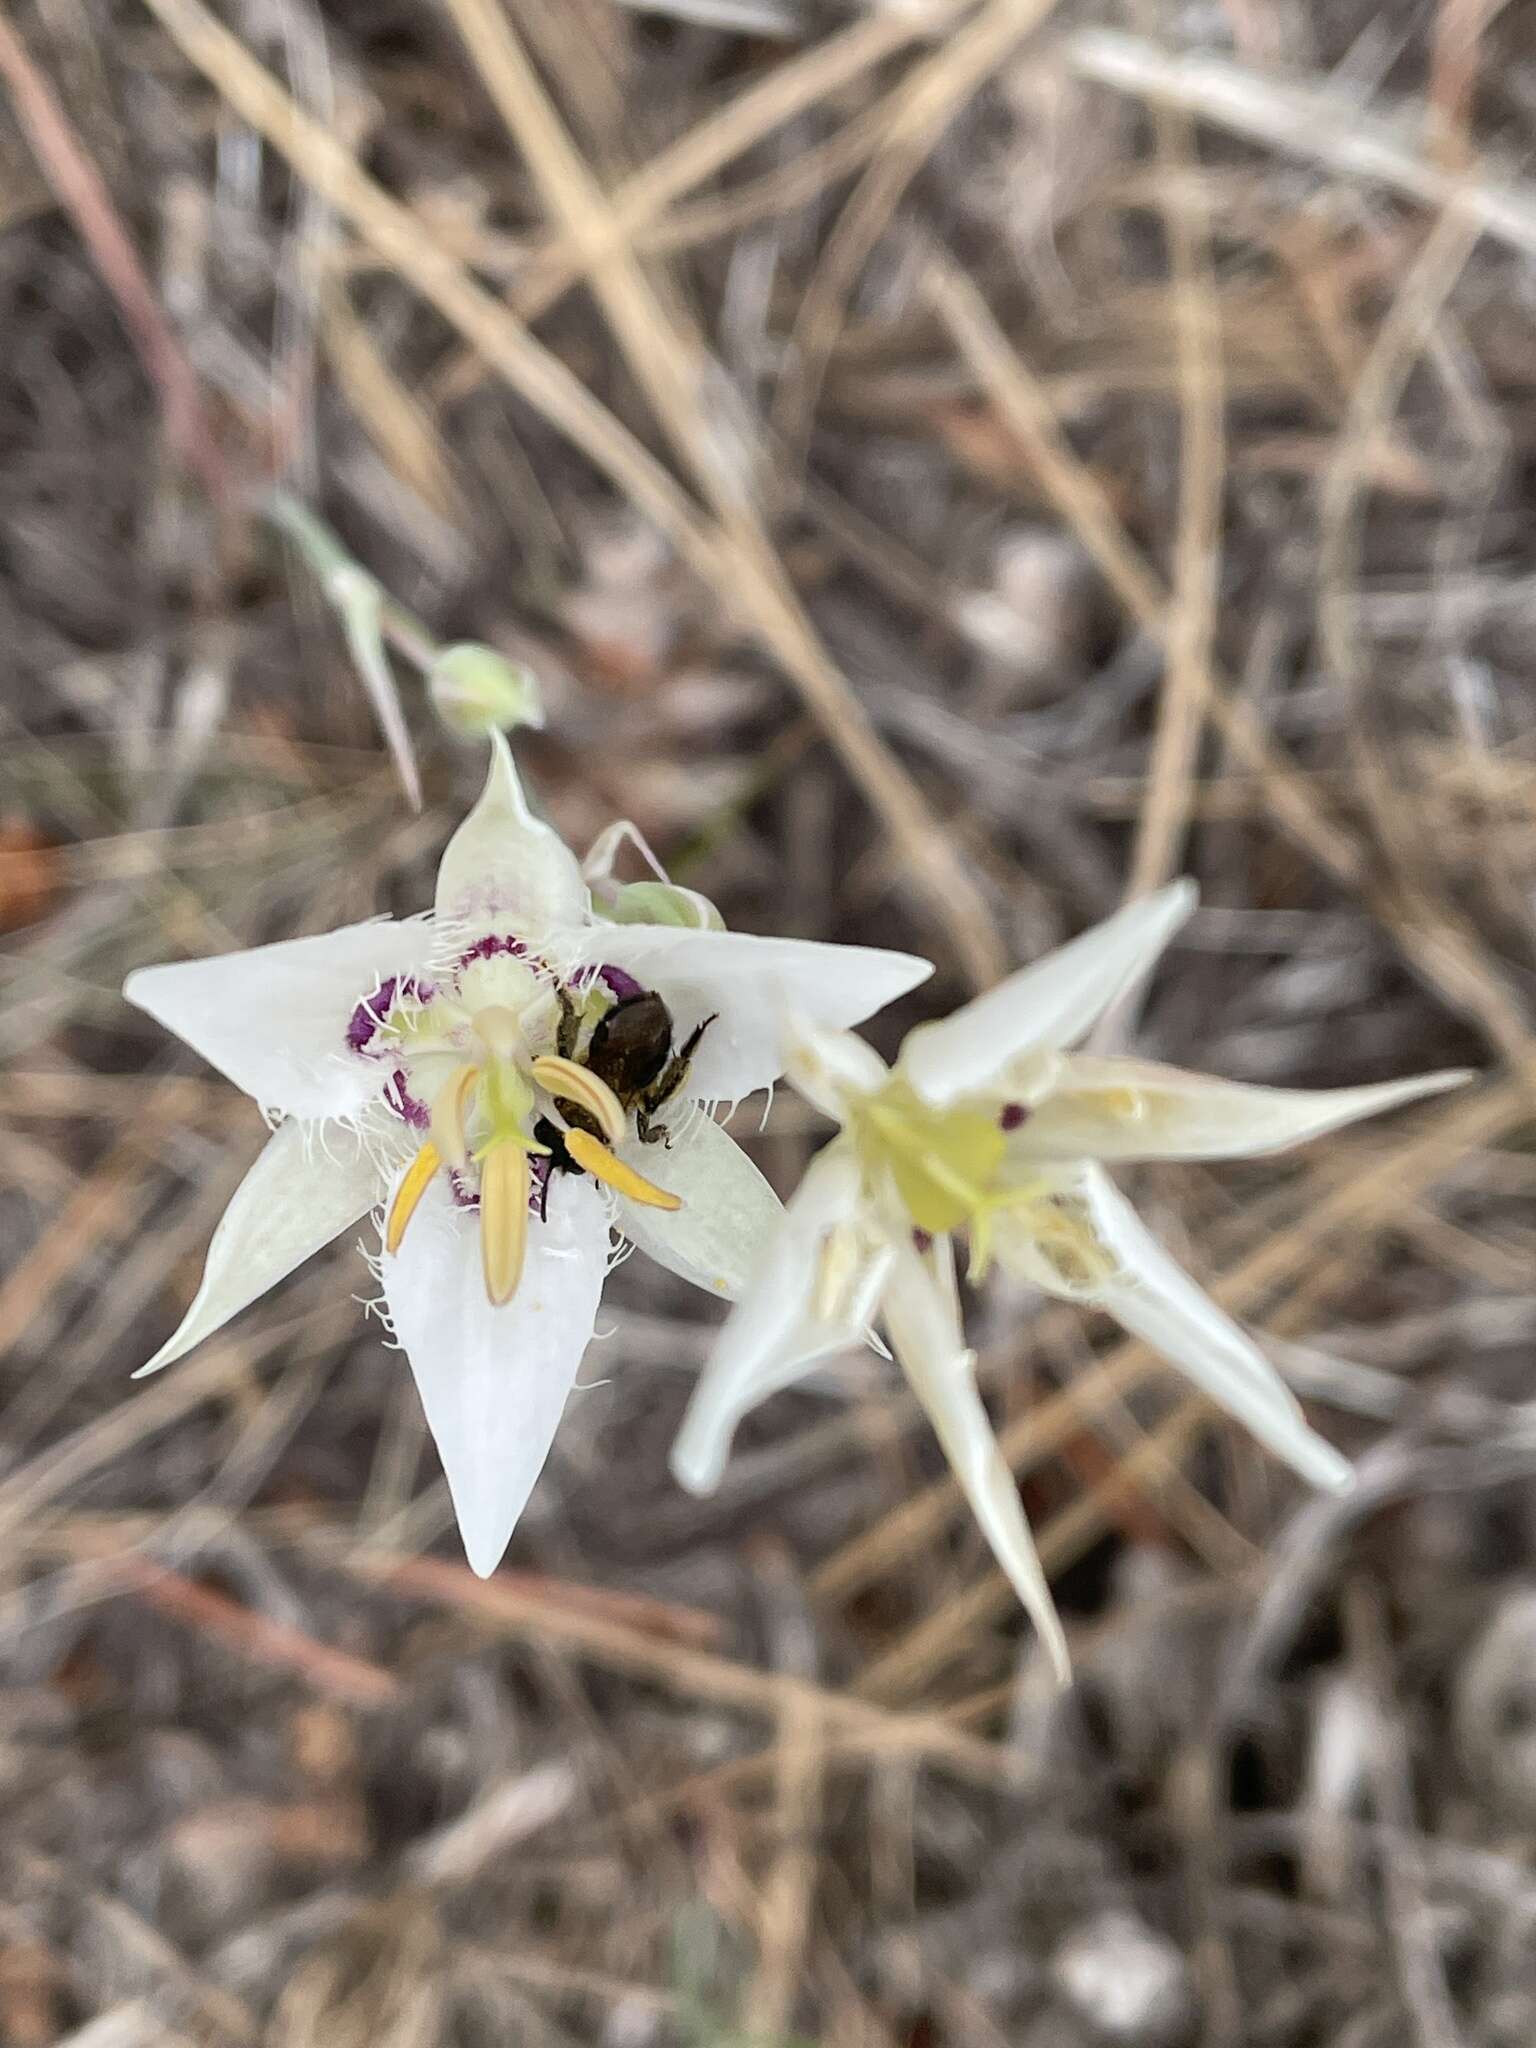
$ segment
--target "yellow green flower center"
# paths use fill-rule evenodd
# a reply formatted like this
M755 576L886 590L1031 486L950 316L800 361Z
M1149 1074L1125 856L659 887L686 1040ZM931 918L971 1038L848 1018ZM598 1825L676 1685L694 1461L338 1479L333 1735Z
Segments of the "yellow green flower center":
M1100 1241L1085 1203L1045 1169L1029 1171L1011 1154L1006 1133L995 1109L965 1105L937 1108L923 1102L905 1080L895 1076L878 1091L850 1102L846 1127L869 1187L893 1186L914 1227L935 1236L964 1228L970 1237L972 1277L985 1272L1000 1236L1005 1257L1014 1249L1023 1268L1045 1269L1054 1283L1073 1293L1089 1293L1113 1276L1117 1264Z
M1007 1150L1006 1138L995 1117L963 1106L939 1109L923 1103L906 1081L896 1078L852 1107L849 1127L862 1163L871 1179L889 1175L916 1226L935 1235L958 1229L984 1211L1002 1191L998 1185Z

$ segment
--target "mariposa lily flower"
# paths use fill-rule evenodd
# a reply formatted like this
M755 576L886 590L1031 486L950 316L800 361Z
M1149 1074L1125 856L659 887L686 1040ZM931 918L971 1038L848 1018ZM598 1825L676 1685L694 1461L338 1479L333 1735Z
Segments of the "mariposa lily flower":
M951 1234L968 1233L973 1277L994 1262L1049 1294L1104 1310L1170 1360L1306 1479L1325 1488L1348 1484L1348 1463L1307 1424L1298 1404L1252 1339L1196 1285L1149 1232L1105 1171L1106 1163L1141 1160L1208 1160L1268 1153L1472 1078L1456 1071L1324 1092L1242 1085L1139 1060L1071 1052L1114 998L1142 977L1195 906L1197 890L1186 880L1136 903L943 1019L911 1032L893 1069L854 1035L803 1024L787 1066L791 1081L842 1130L808 1169L749 1288L726 1322L673 1449L674 1472L693 1491L717 1486L736 1424L748 1407L882 1320L898 1362L931 1420L993 1551L1034 1619L1059 1673L1067 1674L1066 1647L1011 1473L994 1439L962 1333Z
M505 741L496 733L486 789L442 856L432 917L371 922L201 961L150 967L130 975L124 992L259 1102L277 1126L220 1220L200 1288L180 1326L142 1372L176 1361L336 1236L383 1204L381 1277L386 1315L406 1353L445 1469L470 1563L482 1576L495 1568L542 1465L593 1329L615 1233L711 1294L734 1297L781 1212L767 1183L708 1111L774 1082L783 1067L787 1005L833 1027L860 1020L930 974L928 962L893 952L661 924L609 922L594 914L579 864L556 834L530 814Z

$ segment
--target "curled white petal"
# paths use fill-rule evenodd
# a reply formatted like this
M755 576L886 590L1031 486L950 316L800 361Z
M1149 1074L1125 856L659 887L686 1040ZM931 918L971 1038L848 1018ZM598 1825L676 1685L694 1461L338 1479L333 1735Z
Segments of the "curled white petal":
M849 1098L877 1092L889 1077L889 1070L874 1049L851 1032L820 1027L803 1018L792 1018L787 1029L785 1074L798 1092L820 1112L835 1121L843 1121Z
M475 1214L456 1207L444 1177L440 1175L417 1206L398 1252L381 1260L390 1320L406 1353L446 1475L469 1563L482 1578L496 1569L542 1467L593 1330L606 1269L609 1232L606 1205L590 1182L558 1175L550 1186L546 1220L531 1219L523 1274L513 1300L497 1308L486 1299Z
M323 1132L290 1119L273 1133L234 1193L213 1235L198 1291L176 1331L134 1377L144 1378L181 1358L372 1209L380 1194L379 1171L353 1132L337 1126Z
M898 1361L931 1422L990 1548L1034 1623L1060 1682L1070 1679L1070 1662L1064 1632L1047 1584L1013 1474L1001 1452L974 1379L974 1356L966 1349L952 1302L913 1247L898 1245L884 1294L883 1315Z
M1444 1071L1373 1085L1312 1091L1240 1084L1143 1060L1074 1055L1066 1057L1051 1093L1035 1106L1013 1140L1015 1157L1092 1158L1108 1161L1221 1159L1264 1155L1309 1140L1346 1124L1463 1085L1474 1077L1469 1071Z
M504 735L492 731L489 773L480 798L448 843L439 866L436 890L436 914L439 924L451 932L505 930L535 940L581 923L587 912L587 890L576 858L551 827L532 816Z
M376 1097L389 1077L388 1067L349 1051L347 1033L354 1011L388 979L424 973L432 934L426 922L382 920L209 958L142 968L127 976L123 995L175 1034L263 1106L304 1120L351 1115Z
M1347 1460L1308 1425L1298 1402L1249 1336L1200 1288L1150 1232L1125 1197L1098 1168L1086 1168L1080 1182L1100 1242L1118 1269L1117 1277L1098 1289L1092 1298L1128 1330L1154 1347L1311 1484L1334 1490L1347 1489L1353 1476Z
M1107 920L1011 976L948 1017L916 1027L903 1046L899 1067L922 1097L937 1107L990 1087L1009 1065L1031 1054L1061 1050L1082 1038L1109 1004L1147 972L1194 909L1199 891L1186 879L1127 905Z
M695 1493L709 1493L718 1485L736 1425L743 1414L765 1394L787 1384L815 1360L848 1341L845 1327L829 1330L814 1317L812 1306L825 1232L859 1214L860 1174L855 1160L835 1144L816 1157L784 1211L779 1227L758 1249L757 1268L722 1330L693 1394L672 1451L672 1469L682 1486ZM862 1306L866 1292L856 1282L853 1291Z
M642 925L597 927L582 936L580 960L615 965L662 994L672 1013L678 1042L707 1017L714 1017L696 1052L687 1084L688 1093L706 1100L736 1101L773 1082L785 1069L789 1020L798 1016L815 1025L839 1028L859 1022L930 976L932 963L904 954L876 949L722 931Z
M774 1236L783 1213L778 1197L736 1141L714 1120L699 1114L668 1144L643 1144L633 1135L616 1148L624 1162L682 1200L682 1209L670 1212L617 1197L618 1227L640 1250L671 1271L718 1297L733 1300L741 1295L763 1246Z

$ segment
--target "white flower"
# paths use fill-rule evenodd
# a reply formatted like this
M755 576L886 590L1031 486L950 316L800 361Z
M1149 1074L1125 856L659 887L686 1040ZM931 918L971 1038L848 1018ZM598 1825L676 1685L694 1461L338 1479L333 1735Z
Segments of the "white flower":
M614 1229L670 1269L718 1296L734 1297L781 1211L766 1182L708 1112L773 1082L783 1068L786 1005L835 1027L859 1020L928 976L930 964L899 953L700 929L610 923L593 914L579 864L553 831L530 816L505 741L496 733L484 794L444 851L432 919L384 920L205 960L140 969L124 992L281 1120L215 1231L201 1286L182 1324L142 1372L169 1365L387 1198L380 1272L389 1320L406 1352L443 1462L471 1564L482 1575L494 1570L540 1470L593 1329Z
M806 1024L787 1064L792 1082L842 1130L810 1166L752 1283L725 1324L673 1450L674 1472L694 1492L717 1486L735 1426L748 1407L805 1371L807 1361L857 1341L877 1313L992 1547L1065 1676L1066 1647L1013 1480L988 1423L962 1333L950 1233L968 1231L973 1275L996 1262L1047 1292L1104 1310L1167 1357L1313 1484L1345 1486L1350 1467L1307 1423L1297 1403L1258 1348L1154 1240L1102 1167L1104 1161L1213 1159L1267 1153L1471 1078L1453 1071L1371 1086L1309 1092L1240 1085L1147 1062L1070 1053L1105 1007L1146 972L1196 904L1195 886L1184 881L1136 903L948 1017L912 1031L893 1070L855 1036Z

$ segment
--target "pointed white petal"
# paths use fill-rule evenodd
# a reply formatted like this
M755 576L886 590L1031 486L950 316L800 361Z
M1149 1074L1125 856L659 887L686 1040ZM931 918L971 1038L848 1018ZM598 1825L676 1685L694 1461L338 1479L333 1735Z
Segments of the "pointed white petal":
M437 871L436 920L452 932L510 931L534 939L581 924L587 914L587 892L576 857L550 828L531 814L505 737L497 730L491 734L491 760L483 793L447 845Z
M1001 1452L974 1379L974 1355L967 1350L952 1303L913 1247L899 1246L884 1295L884 1321L902 1369L929 1418L989 1545L1034 1623L1061 1683L1071 1679L1066 1639L1030 1531L1014 1476Z
M685 1090L700 1099L736 1101L773 1082L785 1067L787 1024L798 1016L815 1025L844 1027L860 1021L930 976L932 964L899 952L730 932L648 926L604 926L584 935L582 960L616 965L662 995L672 1011L677 1042L707 1017L714 1016L695 1055Z
M483 1578L496 1569L544 1462L595 1324L608 1251L607 1208L590 1182L558 1175L549 1191L547 1221L531 1218L525 1267L515 1296L503 1307L492 1307L486 1296L475 1212L457 1208L444 1176L439 1176L415 1210L398 1253L383 1259L383 1283L393 1325L407 1356L445 1470L469 1564Z
M374 1207L382 1191L378 1169L352 1132L340 1126L320 1127L289 1120L271 1136L235 1192L212 1237L200 1286L178 1329L133 1378L143 1378L181 1358Z
M633 1134L616 1149L624 1162L682 1200L683 1208L672 1213L617 1198L619 1228L639 1249L674 1273L713 1294L733 1301L741 1295L763 1247L777 1230L783 1213L778 1197L736 1141L712 1119L697 1114L669 1144L642 1144Z
M1058 1159L1183 1160L1258 1156L1295 1145L1354 1121L1462 1085L1475 1077L1470 1071L1443 1071L1375 1085L1312 1091L1239 1084L1150 1062L1073 1054L1066 1059L1051 1093L1035 1106L1013 1139L1014 1156Z
M354 1012L389 979L426 971L432 931L423 919L401 922L385 919L205 959L142 968L127 976L124 997L162 1023L262 1105L305 1120L350 1115L377 1096L390 1074L386 1065L351 1053L346 1034Z
M1096 1168L1088 1168L1080 1181L1100 1242L1118 1265L1120 1276L1097 1290L1092 1298L1128 1330L1154 1347L1311 1484L1335 1490L1347 1488L1352 1478L1349 1462L1308 1425L1297 1401L1252 1340L1172 1259L1110 1179Z
M672 1452L671 1467L682 1486L695 1493L709 1493L718 1485L735 1427L743 1414L769 1391L787 1384L817 1358L849 1341L844 1325L831 1330L811 1313L822 1241L828 1228L859 1216L860 1176L855 1159L835 1144L817 1155L782 1214L781 1225L760 1244L756 1269L720 1334L693 1394ZM862 1301L868 1290L856 1285L853 1291Z
M906 1039L898 1064L919 1094L936 1106L987 1088L1008 1066L1030 1054L1060 1050L1080 1040L1115 997L1146 973L1194 909L1199 891L1186 879L1127 905L1107 920L1011 976L945 1019L918 1026Z

